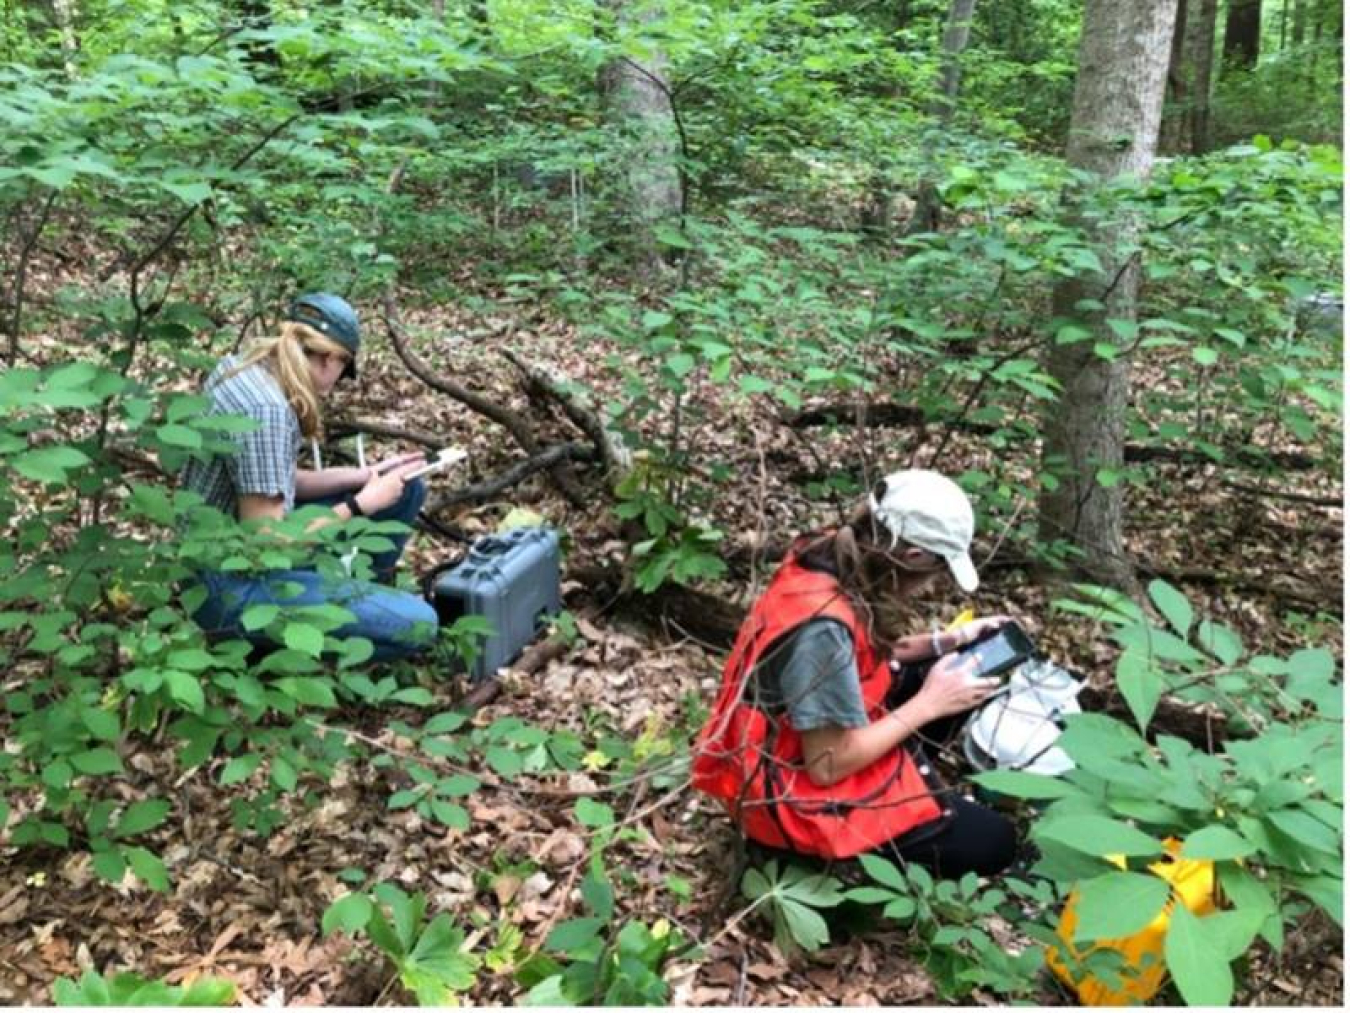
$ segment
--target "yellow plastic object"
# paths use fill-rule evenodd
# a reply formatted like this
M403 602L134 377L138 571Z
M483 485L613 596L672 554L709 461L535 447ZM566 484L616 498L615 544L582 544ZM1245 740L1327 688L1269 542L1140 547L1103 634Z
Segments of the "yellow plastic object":
M976 617L972 607L967 607L957 615L947 627L947 630L955 630L970 622Z
M1194 915L1202 916L1215 910L1215 877L1213 861L1176 858L1181 843L1170 838L1164 841L1165 858L1149 866L1150 871L1169 882L1172 888L1172 898L1149 926L1129 937L1098 941L1082 951L1072 942L1078 919L1076 909L1078 893L1075 889L1067 900L1057 931L1070 953L1078 960L1099 949L1112 949L1122 954L1124 962L1119 990L1115 991L1092 976L1075 983L1068 968L1053 946L1047 950L1047 963L1059 978L1076 989L1080 1001L1086 1006L1122 1006L1148 1002L1161 988L1164 976L1163 941L1174 905L1179 898ZM1105 856L1123 870L1125 863L1122 856Z

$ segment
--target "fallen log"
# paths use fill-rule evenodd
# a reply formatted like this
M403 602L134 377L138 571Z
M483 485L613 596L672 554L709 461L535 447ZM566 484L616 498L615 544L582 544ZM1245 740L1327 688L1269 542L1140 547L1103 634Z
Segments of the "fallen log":
M930 416L916 406L887 402L843 402L809 406L780 416L785 425L795 429L834 424L854 426L861 424L868 428L940 426L955 425L965 432L983 435L993 434L999 428L985 423ZM1259 451L1249 446L1230 446L1223 449L1244 467L1259 468L1274 465L1290 470L1311 470L1320 466L1323 461L1309 454L1293 451ZM1126 462L1169 461L1184 463L1223 464L1200 452L1181 447L1127 444L1124 452Z

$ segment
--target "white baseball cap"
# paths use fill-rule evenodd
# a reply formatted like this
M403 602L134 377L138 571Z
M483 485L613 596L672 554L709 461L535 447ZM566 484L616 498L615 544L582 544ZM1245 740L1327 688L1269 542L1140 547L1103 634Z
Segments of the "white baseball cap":
M964 592L972 592L978 587L979 578L969 554L975 526L973 507L965 493L955 482L934 471L912 469L892 473L878 483L869 497L869 507L873 516L892 535L892 549L899 539L944 559L958 585Z

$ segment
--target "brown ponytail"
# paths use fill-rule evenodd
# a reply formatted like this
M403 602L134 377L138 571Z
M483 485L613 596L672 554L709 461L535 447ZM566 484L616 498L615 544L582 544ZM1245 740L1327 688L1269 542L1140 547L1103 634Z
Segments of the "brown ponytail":
M892 544L891 535L872 515L867 503L863 501L840 528L822 534L805 547L799 557L803 566L832 573L867 629L874 649L883 649L892 641L907 633L915 616L909 599L941 565L940 561L930 568L912 569L899 562L899 556L910 545L902 540Z

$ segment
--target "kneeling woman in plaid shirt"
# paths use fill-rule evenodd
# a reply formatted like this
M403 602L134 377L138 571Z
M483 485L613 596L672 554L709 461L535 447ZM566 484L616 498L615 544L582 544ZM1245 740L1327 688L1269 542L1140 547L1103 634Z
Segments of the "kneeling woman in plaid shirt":
M188 463L182 486L201 495L208 505L242 520L281 519L298 506L319 504L331 507L332 515L316 524L343 523L357 517L413 523L426 495L423 480L407 477L424 463L421 454L403 455L367 468L300 469L298 460L303 441L315 438L320 431L320 405L342 378L354 377L361 336L357 316L346 300L328 293L312 293L294 301L278 333L221 362L208 378L204 393L212 399L211 414L247 416L257 424L250 432L231 434L235 453ZM371 558L378 583L352 580L336 582L306 568L248 574L200 573L207 597L194 616L207 633L249 636L240 626L240 617L249 607L262 604L293 605L337 604L348 610L354 619L336 631L338 637L365 637L373 643L375 660L408 656L434 642L438 620L433 609L418 596L386 586L411 531L388 537L394 547Z

